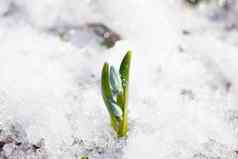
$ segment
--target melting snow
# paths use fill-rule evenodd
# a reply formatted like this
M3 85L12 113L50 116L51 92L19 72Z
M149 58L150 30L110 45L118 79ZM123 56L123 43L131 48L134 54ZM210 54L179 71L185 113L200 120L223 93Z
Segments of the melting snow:
M145 159L238 159L238 110L237 103L238 87L237 20L237 3L230 1L230 8L219 7L210 5L192 9L182 3L182 1L165 0L128 0L124 1L94 0L69 1L65 0L43 0L39 1L23 0L0 0L0 7L0 143L0 158L19 159L79 159L83 156L87 156L91 159ZM107 112L102 100L100 88L100 78L102 65L106 60L117 66L128 49L133 51L130 87L129 110L129 133L127 139L116 139L115 135L111 129ZM85 29L89 24L101 24L102 30L98 34L98 28ZM108 39L113 43L112 48L108 49L101 43Z

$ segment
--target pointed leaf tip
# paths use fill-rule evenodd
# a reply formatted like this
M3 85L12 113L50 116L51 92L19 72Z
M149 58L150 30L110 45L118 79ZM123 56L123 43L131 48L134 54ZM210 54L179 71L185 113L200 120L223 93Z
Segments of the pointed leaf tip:
M122 84L124 88L127 87L129 78L129 72L131 60L131 53L132 55L131 51L128 51L124 57L121 63L120 68L120 72L122 83Z
M131 59L132 53L132 51L131 50L127 51L127 52L125 56L126 57L130 59Z
M107 107L109 112L111 113L110 108L109 99L113 98L112 97L110 86L109 75L109 65L108 63L104 63L102 71L101 84L101 89L103 97L103 99L105 103L105 104Z

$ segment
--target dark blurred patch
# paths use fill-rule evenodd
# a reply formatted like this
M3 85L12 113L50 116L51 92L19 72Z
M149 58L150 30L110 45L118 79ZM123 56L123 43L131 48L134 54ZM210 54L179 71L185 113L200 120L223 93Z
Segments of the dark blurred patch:
M120 35L111 29L107 26L101 23L89 23L88 22L87 27L92 30L95 34L103 39L102 45L107 46L105 47L110 48L114 46L116 42L122 39Z
M6 143L4 141L0 141L0 151L2 151L4 146Z
M7 17L12 16L16 14L20 11L20 7L16 4L13 2L11 2L8 7L7 11L4 13L3 12L3 17Z
M191 6L195 6L194 7L198 5L203 2L209 2L212 0L184 0L185 3Z
M188 30L187 29L183 29L182 32L182 34L186 36L191 34L192 33Z
M12 124L7 126L8 127L2 128L0 130L0 159L16 159L20 156L18 155L24 156L24 158L28 158L46 159L48 158L48 155L46 149L45 150L44 140L42 139L37 143L36 144L34 143L29 142L29 141L25 132L21 125L20 125L16 123Z
M55 26L46 30L50 33L59 36L62 40L71 42L77 45L77 46L81 46L84 40L90 42L92 38L93 39L95 40L103 46L107 48L113 48L117 41L118 41L122 39L120 34L114 31L103 23L97 22L99 23L88 23L81 25L69 25Z
M185 2L191 5L196 5L203 0L184 0Z
M229 92L232 86L232 83L230 81L226 81L224 85L225 85L225 88L226 92Z
M190 100L194 100L195 96L195 95L191 89L181 89L180 94L184 96L187 96Z
M184 49L181 45L178 46L178 50L180 53L184 53L185 50Z

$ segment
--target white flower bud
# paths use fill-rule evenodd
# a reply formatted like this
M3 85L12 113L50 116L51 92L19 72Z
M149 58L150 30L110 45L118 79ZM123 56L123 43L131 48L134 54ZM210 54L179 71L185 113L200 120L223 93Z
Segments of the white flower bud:
M113 114L121 120L122 120L122 117L123 113L121 107L114 102L111 102L111 109Z
M110 82L111 90L113 95L117 95L123 91L121 79L118 72L116 70L112 65L110 68L110 74L109 79L110 77Z

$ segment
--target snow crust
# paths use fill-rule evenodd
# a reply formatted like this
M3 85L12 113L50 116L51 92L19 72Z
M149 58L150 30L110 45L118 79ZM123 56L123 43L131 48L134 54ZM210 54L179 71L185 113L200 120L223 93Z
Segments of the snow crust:
M220 7L209 6L192 9L180 1L168 0L128 0L124 1L98 0L43 0L39 1L23 0L0 0L0 131L0 157L6 157L14 159L59 159L78 159L83 156L98 159L142 159L146 158L155 159L238 159L238 139L238 109L237 105L238 85L238 60L237 33L235 29L227 29L227 26L235 26L236 7L227 13ZM128 49L133 51L131 74L129 106L129 133L127 139L117 139L110 127L109 117L102 100L100 86L100 79L102 64L106 61L117 66ZM89 23L101 23L111 28L122 36L122 40L118 41L114 47L110 49L103 48L99 43L97 35L84 28ZM220 14L221 19L217 21L210 17Z

